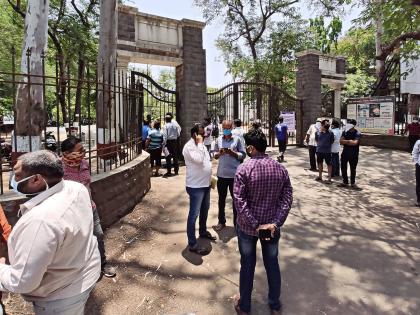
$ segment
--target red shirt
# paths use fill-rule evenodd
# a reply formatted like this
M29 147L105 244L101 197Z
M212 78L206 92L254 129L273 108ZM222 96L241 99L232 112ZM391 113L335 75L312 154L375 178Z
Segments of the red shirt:
M86 160L82 160L82 161L79 168L73 168L68 166L64 163L63 162L64 173L64 177L63 175L64 180L68 180L77 182L82 184L88 189L90 194L90 189L91 177L89 168L89 164ZM92 199L92 206L95 210L96 206Z

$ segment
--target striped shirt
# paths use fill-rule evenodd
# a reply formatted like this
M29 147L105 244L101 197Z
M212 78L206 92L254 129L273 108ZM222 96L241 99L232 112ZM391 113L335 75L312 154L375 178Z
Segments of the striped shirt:
M289 213L293 199L293 191L287 170L279 163L275 161L266 155L261 154L250 159L238 167L234 182L234 201L238 214L237 223L241 231L249 235L257 236L256 230L259 225L264 224L275 224L279 227L283 225Z
M163 139L163 135L161 131L156 129L153 129L149 131L148 135L148 139L151 141L149 145L149 149L154 150L152 149L157 149L162 148Z

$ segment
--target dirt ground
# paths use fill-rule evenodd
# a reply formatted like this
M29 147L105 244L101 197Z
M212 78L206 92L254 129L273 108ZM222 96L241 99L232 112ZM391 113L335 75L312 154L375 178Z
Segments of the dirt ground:
M282 277L282 301L284 305L284 315L317 314L323 315L338 314L420 314L420 228L419 209L414 207L414 169L408 153L364 147L361 151L358 173L358 183L364 190L359 192L314 182L315 174L308 171L307 150L291 147L287 152L285 165L289 172L294 188L294 201L292 211L282 230L280 245L280 258ZM220 233L216 242L201 242L212 251L204 257L189 253L186 247L186 220L188 212L188 199L185 190L185 169L182 167L179 177L163 178L152 178L152 189L134 211L106 231L107 254L110 262L119 269L115 279L102 279L95 288L88 303L86 314L164 314L233 315L232 298L238 292L239 254L230 211L228 221L231 225ZM265 273L259 253L255 278L252 315L270 314L266 302L267 289ZM31 314L31 307L20 299L4 294L3 298L10 314ZM217 191L212 191L208 227L215 234L211 226L217 224Z

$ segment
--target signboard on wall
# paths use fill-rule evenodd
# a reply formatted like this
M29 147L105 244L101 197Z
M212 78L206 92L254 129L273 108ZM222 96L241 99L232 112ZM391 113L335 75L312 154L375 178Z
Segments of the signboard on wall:
M347 112L347 119L356 119L359 131L370 133L385 134L393 135L394 133L395 100L394 96L382 96L380 97L372 97L352 99L348 99Z
M284 123L288 126L288 130L289 132L297 130L296 129L296 123L295 112L281 112L281 115L283 118Z

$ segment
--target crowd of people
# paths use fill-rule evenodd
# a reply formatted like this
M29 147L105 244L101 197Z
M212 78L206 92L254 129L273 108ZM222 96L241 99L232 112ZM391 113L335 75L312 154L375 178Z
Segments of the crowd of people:
M83 314L86 301L100 276L114 277L117 270L107 262L104 240L97 207L91 197L89 164L85 159L85 150L79 138L70 137L61 143L62 156L43 150L21 155L14 167L14 173L11 183L14 191L29 198L20 208L19 213L21 217L12 230L0 207L1 241L8 245L8 264L5 257L0 258L0 290L18 293L33 304L36 314ZM268 284L268 303L273 315L281 314L281 274L278 260L280 231L288 216L293 200L293 188L286 168L282 165L288 141L288 127L280 115L273 131L277 137L279 152L278 160L272 159L266 152L268 144L259 122L255 122L246 133L243 129L241 119L223 121L220 130L208 119L194 125L190 131L191 139L183 146L182 153L186 167L186 189L189 199L189 207L186 232L189 252L206 256L210 250L200 246L196 233L196 222L199 218L198 237L213 241L217 239L207 228L212 182L216 179L212 174L212 159L217 161L218 222L212 229L219 233L227 227L226 202L228 191L232 199L232 221L237 236L240 256L239 294L235 299L234 307L238 315L250 314L256 260L257 242L260 242ZM361 134L356 128L356 121L349 119L343 129L339 120L318 119L308 129L305 140L308 146L310 171L318 172L316 180L331 184L333 178L342 175L342 182L338 186L361 190L356 184L356 171L358 162ZM171 113L166 113L164 125L148 116L142 129L142 145L149 153L153 174L158 177L163 153L166 160L166 176L179 175L180 141L181 128ZM416 164L417 194L417 206L420 206L420 139L413 144L413 160ZM327 179L324 181L324 162L327 167ZM347 174L350 165L350 180Z
M352 119L348 119L343 132L340 128L341 123L333 119L331 123L329 119L317 119L316 123L311 125L307 131L305 141L308 146L310 165L310 171L318 172L318 176L314 179L321 182L323 181L324 161L327 166L328 173L327 177L326 184L332 184L332 178L340 176L341 169L342 182L337 186L342 187L349 187L355 190L362 190L356 183L356 171L358 162L360 141L362 135L356 128L356 120ZM350 167L350 182L348 175L348 167ZM341 160L339 154L342 145Z

